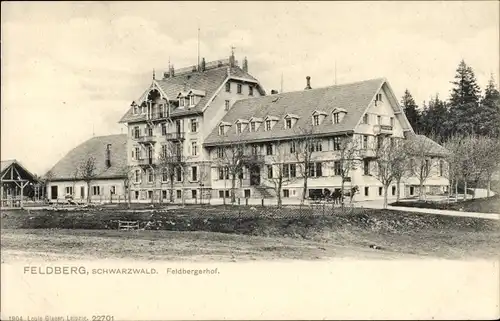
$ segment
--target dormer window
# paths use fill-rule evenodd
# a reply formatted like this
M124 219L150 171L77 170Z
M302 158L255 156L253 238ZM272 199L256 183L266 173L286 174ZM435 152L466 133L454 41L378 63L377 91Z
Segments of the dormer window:
M292 127L292 121L289 117L288 119L285 119L285 128L287 129L291 129Z
M191 107L195 105L195 97L193 94L189 96L190 101L189 103Z
M221 135L221 136L225 134L225 127L224 125L220 125L219 128L219 135Z
M240 134L238 133L242 133L242 125L241 123L237 123L236 130L237 128L237 133Z
M299 117L300 116L298 116L294 114L286 114L284 118L284 125L285 129L291 129L294 125Z
M185 99L182 97L180 98L179 99L179 107L184 107L185 103Z
M332 113L333 123L336 124L340 123L347 112L342 108L335 108Z
M318 126L319 124L319 115L314 115L313 118L313 124L314 126Z
M256 130L256 126L255 122L251 122L250 125L250 130L251 132L255 132Z
M266 123L266 131L270 131L271 129L271 122L270 120L266 120L265 125Z

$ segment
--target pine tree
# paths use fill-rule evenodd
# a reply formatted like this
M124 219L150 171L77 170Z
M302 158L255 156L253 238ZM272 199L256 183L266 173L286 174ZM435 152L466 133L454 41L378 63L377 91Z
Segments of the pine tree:
M416 104L409 90L407 89L406 89L402 98L401 103L404 112L411 126L414 130L414 131L418 132L421 130L420 127L420 121L421 115L417 105Z
M485 116L481 118L482 123L478 133L482 135L494 137L500 137L500 94L496 86L494 80L492 75L486 87L485 93L481 101L481 108L482 110L481 115Z
M428 105L424 105L424 109L422 113L421 120L421 129L422 134L427 135L431 135L435 137L440 142L444 141L445 139L449 137L449 113L447 104L439 98L438 93L437 95L430 100Z
M478 132L481 126L481 119L483 118L479 102L480 96L480 89L477 83L473 70L462 59L456 71L455 80L451 83L455 86L452 89L450 100L450 120L451 124L450 128L452 132L465 134L466 133L474 133Z

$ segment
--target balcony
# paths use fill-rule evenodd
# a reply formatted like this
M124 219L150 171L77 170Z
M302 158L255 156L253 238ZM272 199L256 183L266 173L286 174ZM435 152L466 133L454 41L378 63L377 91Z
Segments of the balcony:
M375 125L373 126L373 130L376 135L381 134L393 135L393 126L384 124L379 124L381 125Z
M156 141L156 137L152 135L145 135L141 136L134 136L134 139L140 143L154 143Z
M143 159L138 159L137 161L138 165L147 166L154 165L154 161L153 158L141 158Z
M186 160L185 156L181 155L173 155L165 157L165 161L168 163L182 163L186 161Z
M165 138L167 140L174 140L172 141L184 140L184 132L176 132L172 133L166 133Z
M249 165L254 164L264 163L265 159L265 156L263 155L258 155L253 154L249 155L245 155L242 157L242 161L245 165Z

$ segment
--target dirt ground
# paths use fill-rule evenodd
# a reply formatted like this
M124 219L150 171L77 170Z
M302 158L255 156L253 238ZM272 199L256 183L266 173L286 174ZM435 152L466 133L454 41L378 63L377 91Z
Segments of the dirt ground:
M39 229L2 229L1 234L2 262L110 259L132 259L152 261L180 261L184 260L192 262L209 261L229 262L257 260L318 260L334 258L377 259L407 259L434 258L467 259L496 257L500 252L500 232L462 232L459 236L444 232L421 233L412 235L387 235L366 231L348 231L326 232L310 240L287 237L267 237L206 232L152 231L145 230L133 231L99 230Z

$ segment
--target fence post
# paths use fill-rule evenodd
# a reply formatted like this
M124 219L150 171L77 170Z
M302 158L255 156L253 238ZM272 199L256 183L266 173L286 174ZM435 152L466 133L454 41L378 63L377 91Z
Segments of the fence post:
M261 202L261 203L264 208L264 199L262 197Z

